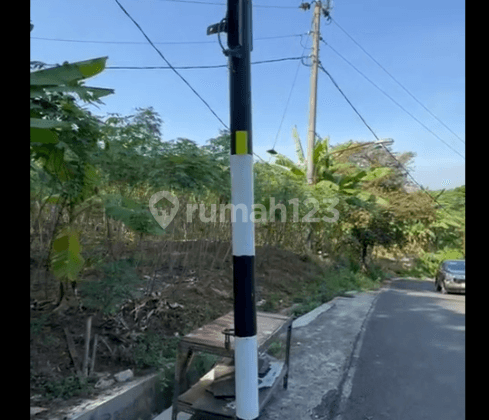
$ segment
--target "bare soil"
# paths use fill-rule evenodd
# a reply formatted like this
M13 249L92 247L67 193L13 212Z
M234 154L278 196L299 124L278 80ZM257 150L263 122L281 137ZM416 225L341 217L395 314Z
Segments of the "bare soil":
M31 405L49 409L31 417L37 419L50 419L59 408L76 404L81 398L96 396L99 391L92 388L84 394L64 400L46 398L43 386L46 382L74 376L77 372L70 353L64 328L71 334L79 362L83 356L85 327L87 316L92 315L92 338L96 333L99 337L94 371L98 373L113 373L132 368L136 376L148 373L134 365L133 351L140 336L149 330L168 340L186 334L233 309L232 262L230 243L200 240L184 242L145 242L136 248L143 256L136 269L142 283L135 288L135 298L126 302L115 315L107 316L87 310L76 297L71 300L74 304L62 310L53 312L58 283L52 278L39 275L43 268L31 260L31 330L30 349ZM322 272L321 266L306 257L273 247L258 247L256 251L256 298L259 310L287 313L295 296L299 295L308 283L316 281ZM86 271L82 277L83 281L97 281L101 274L94 269ZM122 246L118 250L120 258L134 256L135 249Z

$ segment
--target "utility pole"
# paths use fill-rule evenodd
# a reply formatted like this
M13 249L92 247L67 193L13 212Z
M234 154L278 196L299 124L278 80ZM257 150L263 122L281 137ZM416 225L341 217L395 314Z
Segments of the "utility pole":
M208 28L207 34L227 32L228 49L222 51L229 57L230 83L230 120L231 148L230 165L231 179L233 274L234 308L236 419L240 420L256 420L259 416L257 324L255 293L255 261L254 223L251 219L253 200L253 166L251 100L251 77L250 54L252 47L252 0L227 0L227 17L219 23Z
M317 89L319 57L320 24L321 9L322 7L321 1L315 0L313 32L313 44L312 59L310 91L309 116L308 141L307 154L307 182L311 185L314 181L314 164L313 160L316 128Z

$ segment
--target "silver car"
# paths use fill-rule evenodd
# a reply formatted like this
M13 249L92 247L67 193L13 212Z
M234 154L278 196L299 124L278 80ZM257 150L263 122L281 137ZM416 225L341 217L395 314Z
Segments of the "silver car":
M454 292L461 292L465 293L465 260L446 260L440 265L435 278L435 290L443 293Z

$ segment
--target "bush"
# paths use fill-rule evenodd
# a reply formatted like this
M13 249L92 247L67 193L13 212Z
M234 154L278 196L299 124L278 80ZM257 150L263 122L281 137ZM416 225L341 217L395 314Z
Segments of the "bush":
M81 296L83 305L88 308L100 311L105 315L113 314L117 312L121 304L126 300L132 297L134 286L141 282L134 268L128 260L121 260L115 262L104 264L102 268L104 276L101 280L89 281L83 282L80 287Z
M148 331L140 336L133 352L133 359L137 366L142 368L153 367L159 369L164 369L166 368L175 361L177 348L180 338L176 337L172 337L168 338L162 337L157 333L152 331Z
M415 261L414 267L406 272L405 275L410 275L416 277L434 277L440 264L445 260L450 259L463 259L464 257L463 253L459 250L453 249L445 249L432 253L422 253Z
M91 392L93 388L94 379L90 378L85 378L78 376L70 376L62 379L47 381L42 386L45 396L49 399L60 398L64 399L83 394L87 394Z

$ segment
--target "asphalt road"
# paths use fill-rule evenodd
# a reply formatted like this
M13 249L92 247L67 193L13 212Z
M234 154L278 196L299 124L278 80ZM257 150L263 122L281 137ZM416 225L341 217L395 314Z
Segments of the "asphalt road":
M465 295L444 295L434 292L434 281L397 280L392 282L391 287L380 294L367 318L364 328L341 390L341 405L336 412L335 420L465 420Z

